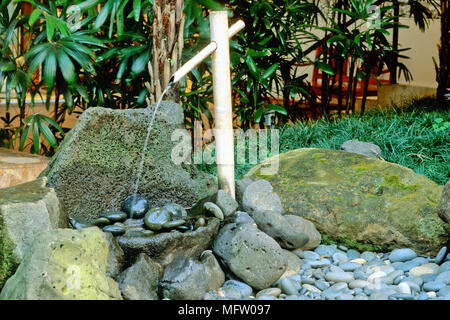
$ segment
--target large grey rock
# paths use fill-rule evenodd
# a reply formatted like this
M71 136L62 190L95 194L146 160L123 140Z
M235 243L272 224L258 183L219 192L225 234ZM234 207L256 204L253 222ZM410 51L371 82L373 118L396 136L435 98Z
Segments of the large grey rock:
M245 189L254 181L248 178L243 178L238 180L237 180L235 184L235 191L236 201L238 202L240 211L241 210L243 210L242 202Z
M168 298L172 300L199 300L203 299L206 293L207 281L207 276L205 272L205 267L203 264L188 257L178 256L164 269L164 273L159 285L160 294L162 298Z
M8 280L0 294L0 300L108 300L113 299L122 300L118 284L106 274L108 255L108 243L104 233L97 226L80 230L70 229L59 229L43 232L37 236L26 252L23 260L13 276Z
M292 215L285 215L284 217L293 228L307 235L309 239L307 243L300 247L301 250L310 250L314 249L320 245L321 241L321 235L317 230L312 222L308 220L298 216Z
M26 251L38 234L44 231L67 227L68 223L68 217L61 208L58 199L54 190L45 186L47 181L45 177L36 180L8 188L0 189L0 289L5 282L14 272L18 265L22 260Z
M117 240L110 232L105 232L105 236L108 242L108 253L107 268L106 272L109 277L115 278L119 275L123 268L125 262L125 258L124 253L122 249L118 244Z
M438 185L426 177L397 164L357 154L334 150L315 148L305 148L291 151L266 159L249 170L245 177L265 179L271 183L274 191L280 196L285 214L298 215L312 222L322 235L327 235L330 240L341 242L349 242L362 251L389 251L401 247L410 248L423 255L435 255L448 240L450 226L439 218L436 208L441 198L443 186ZM273 165L273 161L278 163L279 171L276 175L262 175L261 168Z
M225 218L229 217L235 213L238 208L238 204L235 199L232 198L228 193L223 190L218 190L217 192L198 201L190 210L189 215L195 216L198 215L205 214L205 209L204 207L205 203L211 202L218 206L222 212Z
M145 254L141 253L137 258L135 263L133 265L122 272L117 279L122 296L126 300L158 300L158 286L160 275L162 272L161 266L153 261Z
M363 142L354 140L346 140L340 147L340 149L346 152L361 154L367 156L372 157L376 157L380 156L381 158L382 153L381 148L375 144L367 142Z
M251 224L241 224L237 225L232 223L224 226L219 232L214 243L213 250L215 254L221 257L227 266L235 275L254 288L260 290L266 288L279 279L286 269L286 264L284 252L276 241Z
M200 262L204 265L205 269L207 283L206 284L206 291L214 290L222 286L225 281L225 274L222 269L219 263L214 255L211 250L205 250L200 257Z
M47 167L40 176L48 176L48 185L54 188L60 200L71 215L89 220L95 218L104 211L119 209L126 197L133 193L143 147L151 117L150 109L139 109L117 110L102 108L89 108L81 115L73 129L68 133ZM193 165L175 164L171 157L172 153L180 144L180 140L171 141L172 134L177 130L184 130L182 108L177 104L169 102L162 102L156 115L144 161L140 185L138 192L148 198L151 206L159 206L169 202L175 202L188 208L200 199L216 191L217 187L212 177L198 171Z
M158 263L164 268L177 256L183 256L190 257L194 259L198 259L201 253L209 247L213 243L214 239L218 232L220 223L219 219L212 217L207 219L207 225L189 233L182 233L177 231L173 232L166 232L157 234L150 237L135 237L121 236L117 237L117 241L123 250L125 255L125 265L129 266L137 255L141 253L146 253L153 260Z
M437 208L438 214L441 219L447 223L450 223L450 179L445 185L442 194L441 199L439 203Z
M268 181L264 180L259 180L250 184L245 190L243 196L243 207L254 220L260 230L261 230L276 240L283 248L290 249L302 248L309 241L309 237L304 233L299 230L294 229L282 214L283 210L280 199L277 194L272 192L272 187Z

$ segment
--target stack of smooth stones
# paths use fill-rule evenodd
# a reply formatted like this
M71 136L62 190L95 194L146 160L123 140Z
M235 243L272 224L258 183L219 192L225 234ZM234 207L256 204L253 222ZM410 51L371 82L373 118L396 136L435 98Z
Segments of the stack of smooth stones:
M204 216L200 216L190 217L185 208L178 204L170 202L162 206L150 208L148 200L143 195L129 195L122 204L122 210L112 210L101 213L99 217L90 223L79 218L70 218L71 225L77 229L93 226L98 226L105 232L109 232L116 236L143 237L151 236L157 233L166 232L174 232L176 231L186 233L192 232L198 228L206 225L208 219Z

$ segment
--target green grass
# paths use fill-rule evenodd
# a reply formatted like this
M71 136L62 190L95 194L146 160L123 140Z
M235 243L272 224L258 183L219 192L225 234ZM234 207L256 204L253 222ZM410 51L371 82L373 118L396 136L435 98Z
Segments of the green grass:
M450 178L450 128L436 132L433 126L439 118L450 122L450 115L449 106L440 106L432 99L413 100L403 106L388 110L379 110L367 112L362 116L357 115L345 116L339 119L302 122L281 128L280 133L280 153L299 148L317 147L316 148L340 149L340 145L347 140L356 140L375 143L381 148L383 158L387 161L399 164L409 168L417 173L422 174L439 184L444 185ZM236 165L236 179L240 177L251 168L252 164ZM216 171L215 165L200 165L199 169L215 175Z

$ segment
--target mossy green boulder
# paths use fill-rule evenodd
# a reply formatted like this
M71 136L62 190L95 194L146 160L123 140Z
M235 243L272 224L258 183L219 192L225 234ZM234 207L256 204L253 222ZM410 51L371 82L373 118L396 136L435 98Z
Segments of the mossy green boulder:
M72 229L59 229L43 232L37 237L27 251L23 260L13 276L8 280L0 294L0 300L118 300L122 299L118 284L111 278L107 276L107 264L109 252L107 240L104 233L97 227L91 227L80 231Z
M300 216L313 222L318 230L329 239L350 244L357 248L359 245L379 250L391 250L395 248L408 247L413 249L418 253L431 255L436 254L449 238L449 227L438 217L436 208L441 196L443 187L403 166L363 155L334 150L313 148L305 148L290 151L267 159L251 169L245 176L252 179L265 179L272 183L274 193L279 195L286 214ZM275 161L279 161L278 173L270 176L261 174L261 168L270 165L274 166Z
M54 188L59 198L69 214L91 221L105 211L120 209L122 203L129 195L133 194L142 152L153 109L116 110L97 107L88 109L81 115L73 129L68 133L47 167L41 175L48 177L48 185ZM151 207L163 205L168 202L174 202L189 207L202 198L216 191L217 187L212 177L197 170L194 166L172 161L172 151L177 155L177 150L181 149L181 135L175 135L172 142L172 133L180 133L184 129L182 108L176 103L163 102L158 109L152 129L147 150L145 155L138 193L148 198ZM185 129L185 137L190 137Z
M67 214L61 208L58 199L54 190L45 186L48 181L44 178L36 180L11 187L0 189L0 291L8 278L12 275L23 258L26 251L37 235L44 231L51 230L68 226Z

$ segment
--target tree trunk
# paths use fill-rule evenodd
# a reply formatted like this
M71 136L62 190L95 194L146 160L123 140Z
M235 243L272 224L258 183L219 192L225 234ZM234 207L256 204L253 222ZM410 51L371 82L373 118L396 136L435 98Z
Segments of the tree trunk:
M183 40L184 19L183 10L184 4L184 0L153 0L153 12L154 16L153 23L153 35L152 58L148 65L148 70L150 74L151 82L148 87L150 94L150 98L147 103L155 103L160 97L164 89L168 86L171 75L181 66L181 58L184 39ZM179 102L179 83L173 85L167 94L166 99L172 101Z
M437 98L440 103L445 103L446 100L444 95L450 92L446 92L449 87L450 89L450 74L449 70L450 68L449 64L450 60L450 39L449 35L450 31L450 21L449 4L447 0L441 0L441 39L439 47L439 67L436 67L437 74L436 77L438 83L437 94Z

